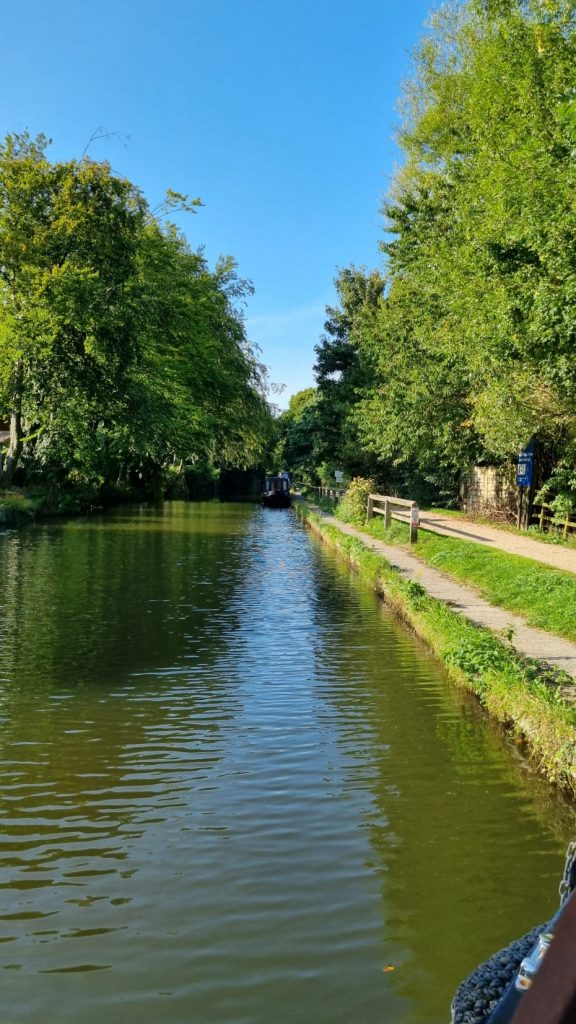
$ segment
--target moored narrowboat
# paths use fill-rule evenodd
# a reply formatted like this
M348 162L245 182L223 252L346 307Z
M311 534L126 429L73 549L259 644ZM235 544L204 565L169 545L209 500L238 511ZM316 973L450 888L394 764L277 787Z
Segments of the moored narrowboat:
M286 508L291 506L292 501L290 489L290 481L287 474L282 474L277 476L266 476L262 486L261 497L261 503L265 506L273 508Z

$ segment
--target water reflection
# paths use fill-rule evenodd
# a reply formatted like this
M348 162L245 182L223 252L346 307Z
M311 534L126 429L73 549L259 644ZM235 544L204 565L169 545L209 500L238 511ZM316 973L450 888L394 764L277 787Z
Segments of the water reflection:
M337 592L326 576L319 576L316 609L320 692L336 714L342 747L348 756L348 784L371 791L372 801L363 823L369 830L373 855L368 867L380 876L384 941L396 969L389 983L412 1003L407 1018L412 1022L446 1020L447 999L458 982L480 961L549 916L557 908L557 891L566 843L575 831L574 808L533 775L501 729L482 715L475 700L447 684L442 672L431 670L429 656L383 608L383 627L375 637L372 627L375 599L351 581L353 613L346 583L350 571L335 564L342 583Z
M0 549L2 581L2 670L7 681L18 679L19 690L31 680L35 696L39 685L51 688L54 682L72 687L92 684L105 685L132 674L136 670L181 670L195 657L210 658L224 641L225 630L234 629L227 610L227 598L235 590L241 567L241 540L249 521L249 513L214 504L200 505L194 517L186 516L186 506L176 503L163 511L149 508L55 526L47 526L4 537Z
M291 514L247 507L173 504L162 510L142 509L0 536L0 671L3 726L1 736L0 942L4 1000L11 1021L99 1022L107 1011L132 1024L152 1015L165 1022L331 1022L445 1023L452 989L463 974L486 954L548 912L573 814L526 774L521 761L471 703L457 694L429 658L329 554L309 539ZM94 1001L94 972L98 972L98 1005Z

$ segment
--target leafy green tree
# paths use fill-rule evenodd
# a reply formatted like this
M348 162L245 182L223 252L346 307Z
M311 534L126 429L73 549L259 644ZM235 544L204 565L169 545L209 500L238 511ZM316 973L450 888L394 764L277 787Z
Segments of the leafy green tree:
M407 158L386 211L393 240L385 244L393 278L409 278L429 311L428 323L419 335L430 357L457 359L468 364L471 419L489 450L499 457L511 456L533 433L556 439L573 426L576 389L574 239L574 139L569 115L576 81L574 5L562 0L508 0L504 2L474 2L440 12L418 54L416 76L407 95L401 141Z
M360 385L361 400L353 407L360 444L386 467L398 470L411 485L419 479L455 497L459 470L475 458L510 459L534 433L549 450L568 450L576 433L576 224L573 201L575 178L576 11L572 0L470 0L465 4L440 8L416 55L415 73L405 92L399 141L406 157L384 206L388 233L381 247L387 259L387 289L373 322L361 332L360 349L373 362L373 380Z
M224 257L211 271L201 250L192 251L183 235L162 219L176 207L192 210L200 203L168 190L166 202L152 214L136 186L112 173L108 164L87 160L51 164L45 154L47 139L9 135L0 147L0 411L10 419L10 441L1 480L9 484L21 462L29 478L101 489L143 482L157 490L170 467L187 464L245 467L259 462L273 432L273 420L266 396L266 374L246 336L242 305L252 286L240 279L233 259Z
M233 259L222 259L211 272L201 251L192 251L185 238L170 225L163 229L155 220L150 220L143 234L140 256L140 308L144 354L134 373L136 407L150 424L142 456L159 464L172 461L209 462L223 467L255 465L259 461L274 427L266 397L266 375L247 339L240 304L252 287L238 278Z
M317 470L316 434L317 392L315 388L307 388L291 396L288 409L279 415L277 422L278 435L273 460L277 469L287 469L301 481L309 483L316 482Z
M372 382L364 389L354 409L359 445L372 456L377 469L374 474L390 489L424 501L452 499L456 496L461 469L480 456L481 446L470 420L471 410L468 392L469 374L466 364L458 356L429 351L426 342L427 310L421 293L414 289L411 282L399 278L393 282L370 331L365 334L362 345L370 351L375 369Z
M324 463L345 470L350 476L359 473L370 474L372 464L369 456L359 446L357 427L353 411L363 391L373 378L373 363L369 349L361 344L362 335L370 330L376 316L384 288L384 280L379 272L351 266L340 271L335 281L340 305L328 308L324 334L316 350L315 372L318 392L315 422L315 452L318 465Z
M10 135L0 147L0 403L10 417L10 443L5 461L4 480L10 482L22 454L25 427L33 433L59 432L72 415L93 421L94 410L104 401L108 407L121 400L126 371L133 361L138 343L130 291L145 206L139 192L129 182L113 175L108 165L88 161L51 164L45 156L46 138Z

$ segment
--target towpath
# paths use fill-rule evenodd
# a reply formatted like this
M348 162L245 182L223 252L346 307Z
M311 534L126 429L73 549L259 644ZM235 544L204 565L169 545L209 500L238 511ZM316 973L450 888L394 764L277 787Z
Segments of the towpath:
M326 513L322 513L324 520L345 533L358 538L368 547L380 554L406 578L416 581L432 596L441 600L473 622L499 633L513 628L512 645L521 655L542 660L574 676L575 686L564 688L565 699L576 700L576 644L537 628L528 626L523 618L488 603L471 588L459 584L443 573L422 563L418 558L404 550L374 538ZM462 539L474 539L460 531ZM491 531L499 535L508 536L504 531ZM461 520L450 520L450 524L459 525ZM524 551L514 550L514 554L524 554ZM466 524L475 529L477 524ZM547 548L543 543L537 547ZM510 535L513 541L517 539Z
M436 513L420 511L420 526L428 531L456 539L477 543L535 560L561 570L576 573L576 549L563 546L549 544L515 533L481 524L454 516L446 516ZM399 513L396 517L408 521L408 517Z

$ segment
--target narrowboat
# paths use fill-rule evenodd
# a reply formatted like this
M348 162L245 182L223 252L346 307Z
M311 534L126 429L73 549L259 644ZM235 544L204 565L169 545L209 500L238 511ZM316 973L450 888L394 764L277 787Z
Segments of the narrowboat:
M260 499L263 506L274 508L287 508L291 506L292 501L290 489L290 481L287 474L283 474L276 476L267 476L263 482Z

